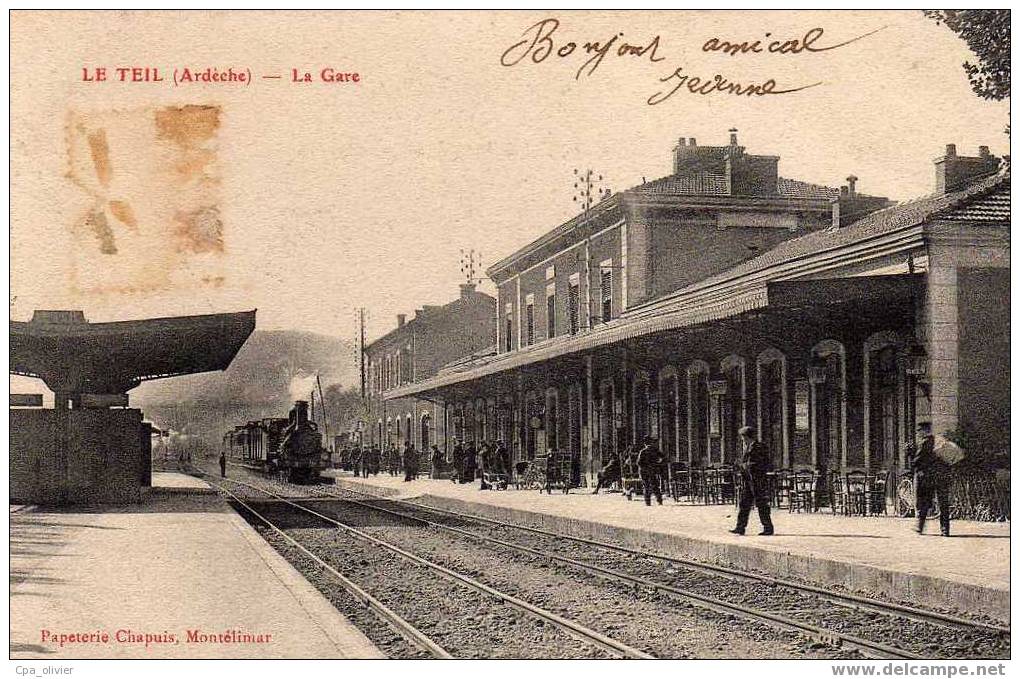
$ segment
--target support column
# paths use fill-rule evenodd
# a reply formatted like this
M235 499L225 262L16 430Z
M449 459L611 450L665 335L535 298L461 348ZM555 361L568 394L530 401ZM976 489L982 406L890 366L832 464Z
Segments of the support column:
M939 262L936 258L928 274L924 324L918 324L926 336L919 339L926 345L928 356L928 371L931 387L931 412L933 432L940 433L956 429L959 422L959 340L957 290L957 269L953 263Z

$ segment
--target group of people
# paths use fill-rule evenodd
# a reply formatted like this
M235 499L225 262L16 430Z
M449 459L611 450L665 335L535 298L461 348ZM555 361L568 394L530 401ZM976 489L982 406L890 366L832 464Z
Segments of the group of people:
M951 474L950 464L937 454L935 437L928 422L918 424L918 442L907 444L907 457L914 480L917 519L916 532L923 534L927 517L936 499L941 509L939 515L941 534L948 537L950 533L950 496ZM735 527L729 531L737 535L745 535L752 509L756 508L762 529L759 535L770 536L776 534L771 514L771 496L768 473L772 470L771 456L765 444L758 440L754 427L744 426L739 431L741 444L736 466L740 479L738 490L738 509ZM642 486L645 504L650 506L653 494L658 504L662 505L662 487L666 479L666 460L652 437L646 437L641 448L629 446L621 456L613 456L600 470L593 494L623 480L624 465L632 472L636 470Z
M383 450L377 445L366 446L354 445L346 446L339 451L338 462L341 469L352 472L357 477L366 478L370 475L377 475L384 470L391 476L403 474L405 482L413 481L421 471L421 453L409 442L405 442L401 451L393 444ZM433 460L440 454L437 446L433 445L429 455L432 475L435 479L439 473Z
M482 489L497 483L504 484L511 474L511 456L508 448L502 441L474 443L455 440L447 462L453 467L452 481L456 483L470 483L480 478Z

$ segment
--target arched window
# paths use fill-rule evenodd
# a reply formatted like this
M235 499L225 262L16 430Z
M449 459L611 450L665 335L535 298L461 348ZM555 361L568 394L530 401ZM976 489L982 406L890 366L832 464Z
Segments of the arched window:
M571 455L571 470L572 482L579 485L581 476L581 450L582 446L581 435L584 418L584 402L582 396L582 386L576 383L571 385L568 392L567 435L566 445Z
M710 423L709 418L709 391L708 387L709 367L707 363L699 360L692 363L687 369L688 403L688 424L689 460L692 465L702 465L706 466L710 465L709 450Z
M774 348L769 348L759 354L756 360L757 423L759 439L768 446L775 467L788 467L790 463L787 401L787 368L785 354Z
M421 415L420 430L420 444L422 450L428 450L432 443L431 416L428 412Z
M899 444L903 427L903 402L914 395L904 395L903 372L900 355L903 342L897 333L885 331L873 335L864 342L864 389L865 411L864 425L865 435L865 467L890 469L904 464Z
M846 362L844 345L835 340L825 340L812 347L809 375L811 404L811 435L812 457L815 466L827 471L844 469L847 465L846 450Z
M596 410L597 416L597 435L599 446L599 458L598 463L600 467L608 463L612 456L616 454L615 428L614 419L614 386L611 379L605 379L600 384Z
M543 428L545 424L544 409L544 400L540 401L539 395L533 391L528 391L525 397L525 435L524 448L526 460L531 460L538 454L545 454L541 447L545 441L545 433Z
M560 450L559 431L559 405L558 390L553 387L546 390L545 397L545 420L544 424L546 440L546 451Z
M640 444L647 435L658 439L658 393L651 383L648 373L641 371L635 378L633 384L632 404L633 430L634 442Z
M660 429L659 434L661 450L669 461L679 461L682 455L686 460L688 452L685 448L681 454L679 430L680 419L679 406L680 393L677 370L672 366L667 366L659 373L659 391ZM681 437L686 440L686 436Z
M721 427L723 462L732 463L738 458L740 452L739 429L746 424L746 362L744 358L736 355L731 355L722 360L720 366L725 382L724 393L720 394L721 398ZM724 391L720 386L719 391Z

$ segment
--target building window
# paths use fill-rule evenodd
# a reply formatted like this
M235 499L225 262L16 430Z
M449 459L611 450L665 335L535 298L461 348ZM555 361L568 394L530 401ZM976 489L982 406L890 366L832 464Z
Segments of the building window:
M505 351L512 351L513 347L513 305L509 303L505 305L505 322L504 343Z
M550 284L547 288L546 294L547 334L548 339L556 336L556 326L555 322L556 316L556 303L555 284Z
M600 268L601 317L603 322L607 322L611 320L612 316L612 297L613 277L611 268Z
M568 306L569 328L570 334L576 334L579 329L580 301L579 286L579 282L576 276L571 277L568 289Z
M532 345L535 340L534 297L533 295L528 295L526 301L526 315L525 319L526 323L526 345Z

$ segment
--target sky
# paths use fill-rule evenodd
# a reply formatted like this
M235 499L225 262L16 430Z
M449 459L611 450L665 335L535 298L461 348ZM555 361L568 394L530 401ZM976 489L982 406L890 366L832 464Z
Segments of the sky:
M11 315L23 321L37 308L81 308L92 321L258 309L258 328L304 330L350 338L356 334L355 308L367 308L369 340L393 328L397 315L456 297L462 249L475 249L489 266L575 214L573 169L591 167L616 191L668 174L677 137L694 137L704 145L724 145L733 126L750 153L779 155L781 176L837 186L856 174L860 191L905 200L934 190L934 161L950 142L972 156L982 144L1008 154L1008 102L985 102L972 92L961 65L970 55L956 34L915 12L732 12L226 13L15 13L11 19ZM641 56L608 54L591 74L575 77L587 57L574 53L502 66L508 48L534 35L528 28L550 17L560 22L551 37L557 49L618 36L615 45L659 43ZM755 97L679 93L652 107L646 101L678 67L691 76L755 83L774 78L778 90L818 84L796 93ZM711 37L733 42L801 39L816 26L825 32L811 45L829 46L877 31L837 49L793 54L708 54L702 47ZM253 74L250 84L171 83L172 72L212 68ZM117 66L159 68L164 82L116 82ZM321 82L323 68L359 75L359 82ZM292 83L292 69L312 75L312 83ZM179 126L194 111L202 127ZM107 68L108 81L96 81L98 67Z

